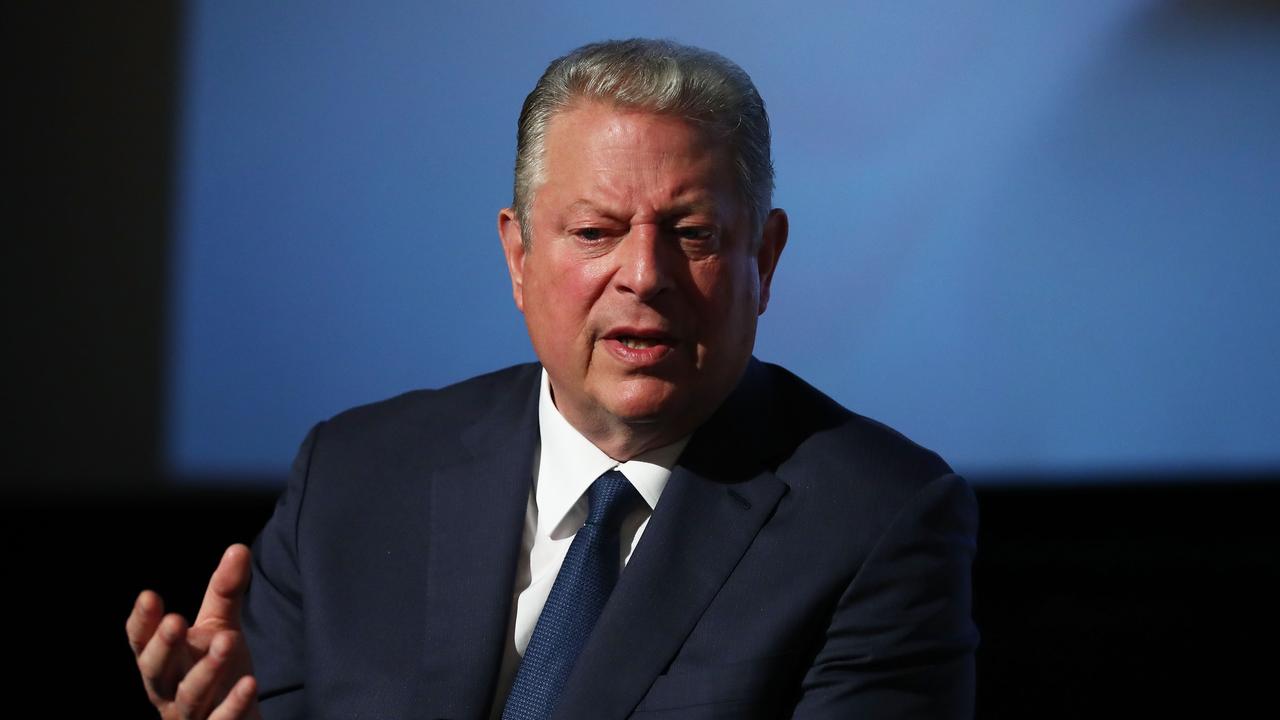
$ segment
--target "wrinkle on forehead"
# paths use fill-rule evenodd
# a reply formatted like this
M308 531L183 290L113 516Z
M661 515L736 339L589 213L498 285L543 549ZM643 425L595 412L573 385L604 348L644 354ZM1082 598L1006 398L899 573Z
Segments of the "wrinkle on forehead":
M637 213L664 217L697 213L713 213L735 203L733 172L725 144L708 142L704 130L676 116L617 109L594 102L556 115L546 137L546 175L543 190L555 188L563 212L597 211L611 217L631 217ZM604 116L602 124L585 121L593 115ZM590 129L584 134L575 133L584 124Z

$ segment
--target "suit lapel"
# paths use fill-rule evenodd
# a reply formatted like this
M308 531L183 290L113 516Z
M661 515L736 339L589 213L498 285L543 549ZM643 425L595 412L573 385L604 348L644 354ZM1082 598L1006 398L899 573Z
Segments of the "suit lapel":
M585 717L626 717L673 657L769 517L788 487L761 463L764 431L759 426L764 398L756 383L754 361L739 388L693 439L673 473L644 534L569 677L553 717L563 719Z
M500 389L476 401L494 403L482 421L460 432L465 460L433 472L428 524L426 667L422 676L426 717L480 717L489 707L506 642L512 589L532 474L532 464L538 436L537 415L538 366L533 366L520 373L504 394Z

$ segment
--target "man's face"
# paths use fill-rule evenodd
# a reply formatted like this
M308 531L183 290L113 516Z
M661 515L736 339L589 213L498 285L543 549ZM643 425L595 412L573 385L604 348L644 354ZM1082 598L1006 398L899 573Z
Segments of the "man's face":
M747 364L754 344L757 316L765 311L773 269L786 240L786 215L776 209L754 238L749 208L740 202L729 152L683 119L584 102L552 117L545 137L542 184L536 187L527 228L520 228L510 208L500 213L499 224L517 306L523 312L535 352L548 372L557 408L577 429L617 460L675 441L700 425L731 391Z

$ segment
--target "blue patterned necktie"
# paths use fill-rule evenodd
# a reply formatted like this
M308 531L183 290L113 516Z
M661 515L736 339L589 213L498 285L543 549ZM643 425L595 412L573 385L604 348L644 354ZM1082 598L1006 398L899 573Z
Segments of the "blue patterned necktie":
M527 647L503 711L502 720L544 720L550 716L573 666L617 580L620 562L619 530L622 521L642 498L620 471L610 470L595 480L588 492L589 508L587 521L577 532L565 557Z

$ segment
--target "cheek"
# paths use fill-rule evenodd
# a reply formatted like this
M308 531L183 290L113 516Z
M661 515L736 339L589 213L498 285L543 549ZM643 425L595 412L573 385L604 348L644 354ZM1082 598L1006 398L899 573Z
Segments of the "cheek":
M722 268L725 272L712 273L697 278L696 289L697 316L701 327L699 355L704 359L711 357L734 357L749 352L754 343L755 327L758 314L759 282L752 267L738 266L732 269Z
M607 278L595 264L545 258L530 280L526 281L526 316L536 317L543 333L556 335L556 341L565 342L586 332L591 311Z
M759 281L751 262L738 262L732 265L722 264L693 275L695 301L700 307L700 315L710 322L715 322L715 326L707 329L713 332L718 328L728 329L728 325L736 324L743 315L754 316L759 294Z

